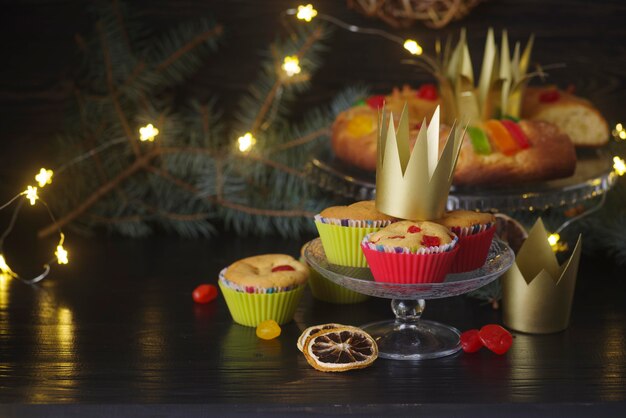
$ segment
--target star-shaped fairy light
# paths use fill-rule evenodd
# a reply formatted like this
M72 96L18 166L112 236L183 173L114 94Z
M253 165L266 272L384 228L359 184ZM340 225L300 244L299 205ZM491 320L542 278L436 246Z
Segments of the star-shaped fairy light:
M39 172L35 177L35 179L38 183L39 187L43 188L44 187L49 184L51 184L53 175L54 174L52 170L48 170L44 168L41 168Z
M317 10L314 9L312 4L307 4L306 6L302 5L298 6L296 17L300 20L305 20L303 21L309 22L318 14Z
M620 176L626 174L626 163L624 160L617 156L616 155L613 159L614 164L613 165L614 171Z
M27 198L29 200L31 205L35 205L35 203L39 197L38 195L38 191L37 187L29 186L28 186L26 192L25 190L22 194L26 196L26 200Z
M243 153L248 151L253 147L256 142L256 138L249 132L246 133L246 134L238 138L238 146L239 150Z
M63 233L61 233L61 238L59 243L55 252L55 256L57 257L58 264L68 264L69 260L68 259L68 254L67 250L65 250L63 246L64 240L65 237Z
M145 141L152 142L153 142L155 138L159 133L159 129L155 128L152 124L149 124L139 129L140 137L140 141L145 142Z
M301 72L301 68L299 64L299 57L295 56L289 56L285 57L281 68L284 70L287 76L291 77Z
M12 277L16 277L16 275L11 269L8 265L3 255L1 253L0 255L0 271L3 275Z
M420 55L424 52L422 48L416 41L411 39L407 39L404 43L404 48L409 51L412 55Z

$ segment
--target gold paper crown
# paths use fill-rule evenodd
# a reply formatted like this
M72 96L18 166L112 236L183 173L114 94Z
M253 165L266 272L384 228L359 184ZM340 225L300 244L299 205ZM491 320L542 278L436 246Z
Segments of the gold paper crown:
M568 325L580 258L581 250L581 236L579 236L573 252L569 259L560 266L552 249L547 239L547 233L540 217L530 231L527 238L517 255L515 263L502 277L503 295L503 321L506 326L519 331L531 333L550 333L564 330Z
M449 41L444 49L443 56L439 54L439 68L435 73L440 85L440 93L449 118L468 118L472 122L508 115L519 117L523 90L531 76L527 74L533 42L533 35L528 41L522 54L519 41L515 45L512 58L510 52L507 32L503 30L500 51L498 55L493 29L489 28L487 35L478 85L475 86L473 67L467 42L465 29L461 30L460 40L452 51ZM441 51L439 43L436 50Z
M411 153L410 149L408 112L405 104L396 131L391 113L387 119L384 109L381 113L379 125L376 182L376 208L383 213L403 219L418 220L431 220L441 218L446 206L449 191L461 144L463 133L452 127L441 153L439 152L440 138L439 107L435 110L429 126L424 118Z

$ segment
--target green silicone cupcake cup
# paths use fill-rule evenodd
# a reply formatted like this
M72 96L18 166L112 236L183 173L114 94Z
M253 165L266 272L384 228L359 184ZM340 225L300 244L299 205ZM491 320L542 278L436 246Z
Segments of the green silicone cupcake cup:
M380 227L350 227L327 224L317 221L315 223L319 233L326 256L329 262L338 265L354 267L368 267L368 265L360 245L363 238L368 234L380 230Z
M356 292L350 290L346 288L336 284L323 276L309 266L302 257L299 261L305 264L309 267L309 278L308 283L314 298L326 302L336 304L348 304L359 303L369 299L369 296Z
M282 325L292 320L296 309L304 292L305 285L298 286L297 288L289 291L266 294L258 294L239 292L230 288L220 281L218 283L234 321L239 324L245 326L256 327L263 321L271 319Z
M325 302L337 304L348 304L359 303L368 300L370 296L355 292L336 284L315 272L312 270L309 279L309 283L312 293L315 298Z

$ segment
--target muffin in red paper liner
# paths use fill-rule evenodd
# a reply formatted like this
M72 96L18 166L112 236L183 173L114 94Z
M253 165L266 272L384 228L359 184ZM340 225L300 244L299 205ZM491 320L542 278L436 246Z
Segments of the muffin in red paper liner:
M441 225L431 222L400 221L390 225L382 230L368 235L363 239L361 246L375 280L381 282L408 284L415 283L431 283L442 282L450 271L452 263L458 251L457 236Z
M451 272L456 273L466 272L480 268L485 262L496 230L495 225L496 220L495 216L489 213L461 210L447 212L442 219L433 221L446 227L452 232L458 236L459 242L459 251L452 265Z

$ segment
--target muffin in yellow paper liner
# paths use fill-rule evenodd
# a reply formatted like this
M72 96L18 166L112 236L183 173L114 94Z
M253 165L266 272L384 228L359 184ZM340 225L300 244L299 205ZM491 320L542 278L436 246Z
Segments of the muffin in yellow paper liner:
M315 216L315 224L318 230L327 259L330 263L344 266L357 267L367 267L367 262L360 247L361 240L368 234L379 230L397 220L376 210L375 201L360 201L348 206L337 206L324 209L321 213Z
M221 271L218 283L234 321L240 325L255 327L265 320L273 320L280 324L291 321L303 294L309 274L308 267L288 255L280 254L266 254L246 258L237 261Z
M220 280L219 285L233 319L238 324L251 327L255 327L265 320L272 319L281 325L290 322L293 318L306 286L302 285L290 291L267 294L257 294L241 292L231 289Z

